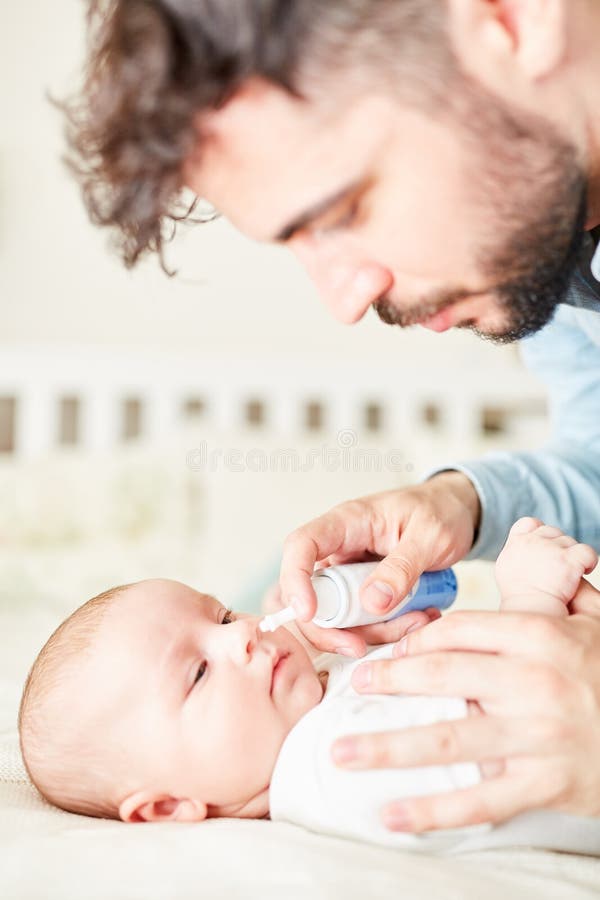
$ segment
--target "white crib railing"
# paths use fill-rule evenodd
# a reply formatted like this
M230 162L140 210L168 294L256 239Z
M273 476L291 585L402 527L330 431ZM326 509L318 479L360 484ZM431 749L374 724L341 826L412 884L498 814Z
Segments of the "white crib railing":
M260 428L278 434L336 433L347 428L392 439L434 427L448 444L465 446L481 437L482 431L512 429L517 423L539 430L545 416L542 387L516 363L473 373L430 368L416 376L414 368L365 365L265 361L259 359L213 360L191 356L132 351L106 352L96 348L54 350L26 347L4 349L0 355L0 449L21 458L35 458L68 444L92 451L103 451L133 438L159 444L187 423L218 431Z

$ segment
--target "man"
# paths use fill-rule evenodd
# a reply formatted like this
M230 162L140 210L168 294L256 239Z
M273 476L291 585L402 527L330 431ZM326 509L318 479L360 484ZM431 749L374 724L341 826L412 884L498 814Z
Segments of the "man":
M600 260L593 231L600 223L600 5L592 0L292 0L99 0L92 4L92 42L84 91L71 107L71 143L93 220L117 228L124 260L131 265L148 250L163 251L163 219L174 214L181 187L188 186L256 240L284 242L302 259L336 318L353 324L372 306L390 326L420 324L439 332L461 326L499 343L525 338L526 357L550 386L556 425L555 440L539 454L495 454L474 463L447 465L421 485L342 505L292 534L286 543L281 576L282 595L309 619L315 603L309 579L315 562L355 559L368 552L384 558L363 594L364 606L381 612L398 601L423 570L450 565L465 556L495 558L515 518L535 515L596 546L600 546ZM600 817L600 619L580 607L566 621L531 615L468 613L451 615L405 638L396 659L357 670L362 689L460 695L479 701L487 716L457 723L338 742L333 752L340 764L357 767L497 761L495 776L469 791L389 803L383 814L389 827L418 831L507 818L527 809L547 808ZM370 632L329 634L330 647L360 654Z

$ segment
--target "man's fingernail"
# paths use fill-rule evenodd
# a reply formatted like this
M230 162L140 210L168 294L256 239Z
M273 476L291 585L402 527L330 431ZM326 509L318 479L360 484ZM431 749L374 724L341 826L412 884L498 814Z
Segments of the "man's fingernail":
M347 646L336 647L336 652L342 655L353 658L357 658L359 655L354 647Z
M389 585L383 582L377 581L368 586L364 594L364 598L370 606L382 613L392 606L394 598L394 591Z
M333 744L332 751L332 757L335 764L342 765L354 762L358 757L358 748L356 742L351 739L343 739L345 740L340 740Z
M371 664L367 663L358 667L354 672L352 676L352 683L354 687L363 689L368 687L370 685L372 676L372 668Z
M406 809L401 805L394 804L385 808L382 813L382 821L387 828L393 831L411 831L411 824L408 817Z

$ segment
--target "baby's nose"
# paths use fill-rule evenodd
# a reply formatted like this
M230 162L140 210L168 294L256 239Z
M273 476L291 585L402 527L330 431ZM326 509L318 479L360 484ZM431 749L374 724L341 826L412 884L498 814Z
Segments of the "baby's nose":
M232 639L232 653L235 654L236 660L242 664L248 662L252 657L256 649L257 644L260 639L258 628L258 618L247 618L239 619L230 626L226 626L233 632Z

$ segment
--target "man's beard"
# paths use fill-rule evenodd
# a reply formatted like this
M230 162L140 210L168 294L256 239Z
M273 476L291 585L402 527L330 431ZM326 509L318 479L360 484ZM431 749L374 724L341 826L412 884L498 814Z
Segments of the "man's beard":
M468 147L470 173L475 189L475 199L482 222L487 223L487 232L475 256L487 289L476 292L461 288L451 288L414 302L402 311L386 296L372 305L383 322L404 327L413 325L471 297L486 295L495 299L495 310L505 319L505 327L491 332L481 332L472 321L460 322L457 327L470 329L483 338L499 344L514 342L540 330L551 320L558 305L564 301L582 249L587 208L586 178L575 148L561 136L551 123L521 111L515 113L505 103L467 80L471 117L459 122L462 136Z
M529 271L523 268L523 275L500 284L496 291L500 308L506 315L507 326L497 334L483 333L467 322L464 326L470 328L477 335L498 344L515 342L537 332L550 322L557 308L565 299L576 270L584 239L584 228L587 212L586 186L583 177L579 189L579 206L574 212L566 213L565 223L571 232L569 241L561 228L558 232L554 247L540 244L533 232L530 248L526 248L523 242L515 244L513 259L520 255L522 266L528 257L531 261Z

